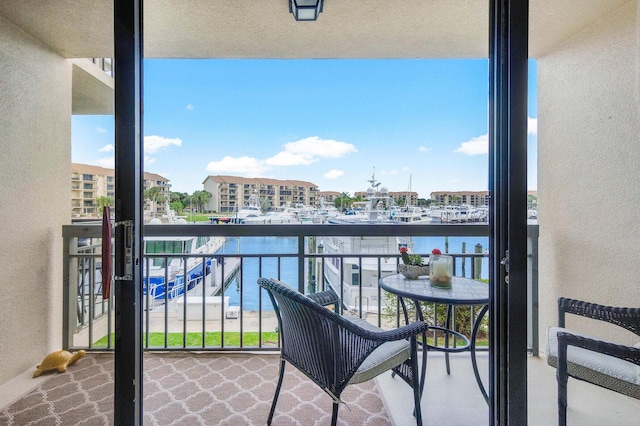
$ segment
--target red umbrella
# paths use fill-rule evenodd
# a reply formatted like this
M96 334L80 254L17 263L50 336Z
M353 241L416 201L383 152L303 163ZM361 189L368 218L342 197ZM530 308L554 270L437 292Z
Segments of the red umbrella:
M102 277L103 299L108 299L110 295L110 291L112 267L112 256L111 243L112 233L110 213L110 206L105 206L103 210L102 237Z

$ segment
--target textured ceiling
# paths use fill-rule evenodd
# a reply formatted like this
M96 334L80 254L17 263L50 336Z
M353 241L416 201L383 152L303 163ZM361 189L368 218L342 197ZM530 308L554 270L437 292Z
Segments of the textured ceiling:
M151 58L474 58L487 56L488 36L488 0L326 0L324 11L316 22L296 22L288 12L288 0L144 0L144 55ZM66 57L113 57L113 9L112 0L0 0L0 15ZM530 57L539 57L599 19L632 0L530 0Z

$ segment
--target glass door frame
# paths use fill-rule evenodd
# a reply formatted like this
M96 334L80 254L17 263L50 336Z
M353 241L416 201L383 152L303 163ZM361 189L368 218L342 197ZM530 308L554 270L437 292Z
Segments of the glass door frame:
M528 0L489 0L489 186L490 208L490 326L489 423L522 425L527 423L527 396L526 235L527 105ZM142 356L141 339L142 248L143 138L142 86L143 78L143 0L114 0L115 78L116 215L115 262L116 325L115 358L114 424L140 425L143 418ZM126 232L125 223L131 226Z

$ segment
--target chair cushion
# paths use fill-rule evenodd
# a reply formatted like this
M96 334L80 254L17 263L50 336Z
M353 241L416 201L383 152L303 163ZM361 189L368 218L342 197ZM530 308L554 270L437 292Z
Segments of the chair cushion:
M570 376L640 399L640 377L637 372L636 365L627 361L574 346L569 346L567 350L568 370ZM549 327L547 331L547 361L549 365L557 368L558 344L557 333L561 331L584 337L591 337L559 327Z
M386 342L374 350L363 362L349 382L351 384L365 382L381 374L402 363L410 358L410 345L408 340L399 340L401 341ZM349 315L343 315L344 318L365 329L373 331L382 331L381 329L363 319Z

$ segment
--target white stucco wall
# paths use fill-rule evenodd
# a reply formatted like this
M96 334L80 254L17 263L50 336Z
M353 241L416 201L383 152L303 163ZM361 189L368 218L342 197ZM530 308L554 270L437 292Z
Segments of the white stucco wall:
M47 353L61 347L62 303L62 249L61 226L69 222L70 200L69 195L71 92L71 67L69 63L11 24L0 17L0 305L0 351L4 365L0 370L0 384L39 363Z
M640 307L640 115L638 87L640 72L638 2L632 1L612 15L604 17L538 60L538 131L538 206L540 230L540 312L541 350L545 349L544 336L547 326L557 324L557 297L564 296L610 305ZM635 343L640 339L621 329L596 325L592 322L571 321L567 326L584 327L583 331Z

